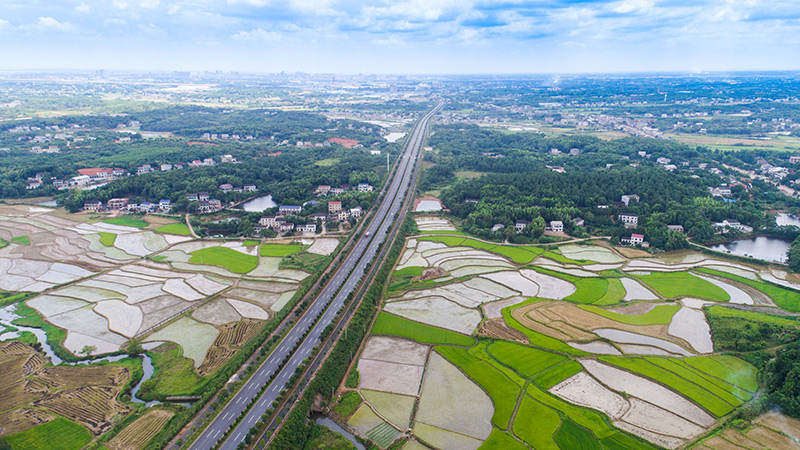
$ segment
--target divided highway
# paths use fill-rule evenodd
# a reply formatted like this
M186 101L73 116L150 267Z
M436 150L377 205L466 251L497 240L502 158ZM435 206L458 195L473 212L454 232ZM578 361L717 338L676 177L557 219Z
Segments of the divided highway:
M386 235L408 192L430 118L442 107L441 102L416 124L408 140L395 174L374 217L347 257L319 295L292 329L244 385L225 406L191 446L191 450L211 450L252 401L258 396L254 405L219 448L223 450L234 450L243 441L249 430L262 416L286 386L289 379L317 345L321 342L320 335L328 327L344 304L348 296L356 289L368 266L372 264L379 247L386 239ZM258 397L261 390L287 357L289 359L266 390ZM307 331L309 335L303 340L303 336Z

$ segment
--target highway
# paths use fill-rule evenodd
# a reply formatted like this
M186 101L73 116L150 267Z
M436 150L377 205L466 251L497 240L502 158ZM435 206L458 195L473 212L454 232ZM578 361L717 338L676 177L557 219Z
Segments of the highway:
M322 291L287 335L189 448L193 450L209 450L214 447L250 403L255 399L255 404L219 448L223 450L234 450L243 441L249 430L255 424L278 397L296 370L320 342L320 336L343 306L347 298L357 287L367 268L371 264L405 198L415 169L429 120L442 107L442 102L417 122L408 140L395 174L372 220L347 257ZM258 396L270 377L279 369L286 358L287 362L264 392Z

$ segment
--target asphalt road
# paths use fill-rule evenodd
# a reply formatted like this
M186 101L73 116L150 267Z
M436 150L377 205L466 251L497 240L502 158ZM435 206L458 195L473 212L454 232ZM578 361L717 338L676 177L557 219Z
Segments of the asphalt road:
M440 109L441 103L418 122L409 139L396 173L373 219L367 227L368 235L364 233L326 286L293 328L191 446L191 450L208 450L215 446L240 415L255 398L255 404L233 431L228 439L219 446L223 450L234 450L278 396L296 370L320 342L320 336L343 306L347 298L357 287L367 268L373 260L403 202L415 169L429 119ZM290 358L269 386L260 396L257 395L286 358ZM321 319L311 328L320 313ZM306 339L301 337L310 329Z

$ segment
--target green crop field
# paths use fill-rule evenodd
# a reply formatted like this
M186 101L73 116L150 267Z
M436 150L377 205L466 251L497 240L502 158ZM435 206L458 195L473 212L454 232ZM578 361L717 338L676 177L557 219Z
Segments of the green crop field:
M748 363L740 359L730 356L719 355L721 356L697 357L691 357L683 359L688 365L709 375L732 384L749 392L754 393L758 390L757 373L757 369Z
M492 419L493 424L502 429L507 429L512 414L515 408L520 391L520 387L505 376L498 370L487 362L470 355L466 349L447 346L440 346L435 349L444 357L457 366L469 377L485 389L492 400L495 409Z
M105 246L113 246L114 243L117 237L118 236L114 233L104 232L99 232L100 238L100 243Z
M428 241L439 242L451 247L460 245L464 241L465 237L449 236L426 236L418 238L419 241Z
M593 303L593 304L601 306L611 305L619 303L625 296L626 292L620 279L616 278L607 278L606 280L608 284L605 295Z
M578 373L583 370L581 364L571 359L567 359L560 363L550 367L535 375L532 380L545 389L548 389Z
M338 405L332 409L340 416L345 418L349 418L358 408L362 404L362 399L358 392L354 391L349 391L341 398Z
M609 356L602 356L600 360L646 377L662 384L685 396L718 417L724 416L732 411L735 407L701 386L689 381L672 372L650 363L644 359ZM704 386L711 383L703 383Z
M185 224L179 223L175 223L171 224L166 224L154 230L160 233L178 235L185 236L189 236L190 232L188 228Z
M395 271L393 275L394 278L403 279L409 278L418 277L422 275L423 267L407 267L400 270Z
M390 335L404 337L423 343L430 344L447 344L468 347L473 345L477 342L473 338L451 331L426 325L393 315L385 312L381 312L376 320L371 332L373 334Z
M576 406L546 392L533 385L528 385L527 389L527 393L536 400L552 408L561 412L581 426L590 430L593 434L599 438L603 438L616 434L617 430L609 425L602 414L590 409Z
M16 243L22 245L30 245L30 240L28 236L19 236L14 238L13 239L12 237L11 242Z
M800 292L798 292L764 282L759 282L735 275L711 269L702 268L698 268L697 271L714 275L726 278L743 283L760 291L771 298L777 304L782 308L788 311L796 312L800 312Z
M600 300L607 293L608 285L606 279L593 277L591 278L582 278L575 281L576 291L572 294L564 299L565 300L573 302L586 304L593 303Z
M725 401L735 407L741 406L747 400L752 397L752 394L743 399L733 394L734 386L730 385L723 387L721 386L724 382L715 383L705 376L689 366L680 364L676 359L656 357L645 357L644 359L651 363L671 372L689 381L702 387ZM747 391L739 391L741 395Z
M103 220L102 222L114 225L126 226L138 228L142 229L148 226L148 224L146 221L139 219L134 219L122 217L116 217Z
M507 434L495 428L492 432L487 440L480 447L481 450L528 450L526 446Z
M91 441L92 437L91 433L83 427L64 418L58 418L52 421L18 433L3 438L9 446L14 450L76 450L82 448Z
M638 275L636 277L655 290L664 297L671 298L683 296L687 296L717 301L726 301L731 300L729 296L724 290L709 282L692 275L687 272L674 272L670 273L652 273L648 275Z
M513 343L502 341L497 341L489 346L488 350L490 355L502 364L511 368L524 377L529 378L542 371L566 359L564 356Z
M595 263L594 261L584 260L574 260L554 251L547 251L542 254L542 256L548 258L552 260L566 264L574 264L578 265L591 264Z
M620 432L609 437L605 438L600 441L605 450L655 450L655 447L650 443L626 434Z
M581 427L571 420L564 420L561 426L555 435L555 441L561 449L601 450L603 449L600 443L591 432Z
M641 314L624 314L611 311L592 305L579 305L580 308L590 312L615 321L631 325L637 325L641 326L659 324L666 325L670 323L673 316L682 307L678 304L671 304L669 305L661 305L657 306L647 313Z
M559 447L553 439L553 437L561 424L561 420L558 414L553 410L526 395L523 398L514 420L513 429L515 435L537 450L559 450Z
M233 272L243 274L251 271L257 267L258 263L258 256L249 255L224 247L209 247L191 252L190 263L212 265L222 267Z
M499 246L494 243L489 243L470 238L466 238L460 245L485 250L489 250Z
M152 378L142 383L140 393L141 398L149 399L159 396L173 396L192 395L202 381L195 371L193 361L182 356L182 348L175 343L166 343L147 353L151 356L155 370Z
M511 311L516 308L529 304L537 300L529 300L525 302L507 307L502 310L502 314L505 322L511 327L525 334L531 344L537 347L566 353L578 356L584 356L589 354L589 353L578 350L557 339L550 337L527 328L521 324L511 315Z
M264 257L284 257L298 252L304 249L304 246L300 245L292 244L263 244L260 249L260 255Z

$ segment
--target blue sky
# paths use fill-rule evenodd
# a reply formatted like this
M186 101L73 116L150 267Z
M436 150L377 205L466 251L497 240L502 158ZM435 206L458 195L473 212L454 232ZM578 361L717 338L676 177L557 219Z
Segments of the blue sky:
M502 0L498 1L454 0L358 1L340 0L0 0L0 70L35 69L181 70L212 70L256 72L300 71L334 73L554 73L579 72L787 70L800 69L800 1L740 0Z

